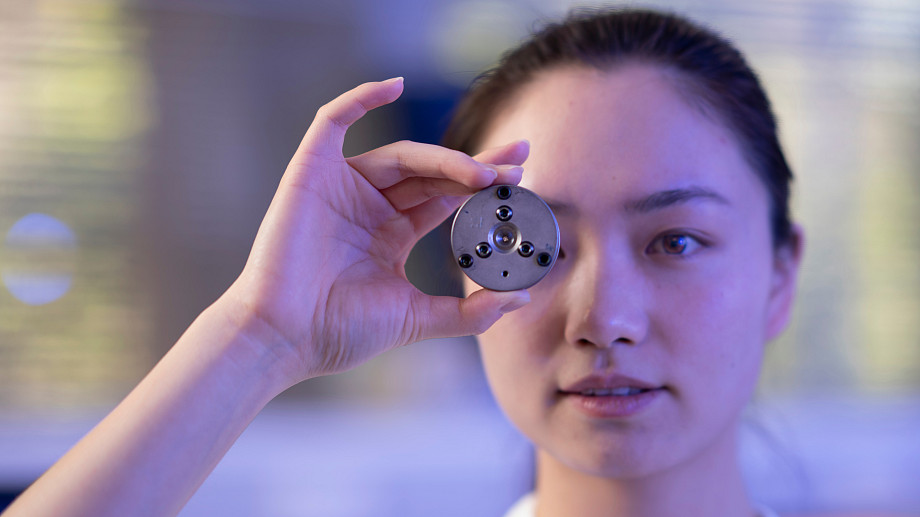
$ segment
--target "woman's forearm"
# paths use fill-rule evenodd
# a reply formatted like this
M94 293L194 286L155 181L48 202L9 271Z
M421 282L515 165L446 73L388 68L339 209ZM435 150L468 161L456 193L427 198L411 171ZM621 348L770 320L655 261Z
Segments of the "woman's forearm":
M4 516L151 515L174 515L178 512L260 410L289 384L279 374L282 358L272 353L270 348L253 342L255 333L245 333L238 323L244 319L218 302L201 315L141 383L100 423L13 503Z

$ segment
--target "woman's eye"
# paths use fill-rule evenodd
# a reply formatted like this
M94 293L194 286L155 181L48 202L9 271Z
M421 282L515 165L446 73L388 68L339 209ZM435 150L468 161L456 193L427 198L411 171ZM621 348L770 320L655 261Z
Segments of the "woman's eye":
M673 254L682 254L687 249L689 238L685 235L674 234L676 235L668 235L663 238L663 248L666 253Z
M653 253L658 252L670 255L688 255L702 245L696 238L686 234L673 233L663 235L656 239L652 244L649 251Z

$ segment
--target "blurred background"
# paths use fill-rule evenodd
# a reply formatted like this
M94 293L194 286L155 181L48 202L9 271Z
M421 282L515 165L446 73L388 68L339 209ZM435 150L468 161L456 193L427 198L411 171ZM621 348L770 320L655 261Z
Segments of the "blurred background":
M535 27L581 3L556 0L467 1L371 0L94 1L5 0L0 9L0 509L38 476L124 396L168 349L197 314L221 294L241 270L257 228L286 164L318 107L359 82L406 76L403 98L360 121L347 136L346 156L403 138L436 143L460 91L481 71ZM795 319L789 331L769 348L767 366L744 431L742 457L753 495L781 511L808 515L840 510L920 515L920 64L920 4L913 0L779 0L775 1L679 0L667 3L631 2L677 10L717 28L736 42L761 74L781 122L782 139L795 172L794 214L807 228L807 251ZM256 420L185 509L182 516L498 515L531 486L531 450L494 407L472 339L425 342L393 352L347 374L305 382L276 399ZM449 289L438 240L430 236L411 257L408 274L426 291Z

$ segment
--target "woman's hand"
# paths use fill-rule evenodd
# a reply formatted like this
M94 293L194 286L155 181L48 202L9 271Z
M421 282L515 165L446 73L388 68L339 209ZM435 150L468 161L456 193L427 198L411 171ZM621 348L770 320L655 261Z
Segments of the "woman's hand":
M402 78L382 82L363 84L321 107L287 169L260 228L244 272L220 301L231 301L235 317L253 343L268 345L282 359L284 379L291 385L303 379L348 370L391 348L428 338L477 334L491 326L500 316L529 302L527 291L501 293L481 290L464 299L426 296L407 281L403 266L411 249L418 240L451 214L468 196L494 183L519 183L528 143L518 142L471 157L442 147L405 141L394 143L348 159L341 152L347 128L370 110L396 100L403 90Z

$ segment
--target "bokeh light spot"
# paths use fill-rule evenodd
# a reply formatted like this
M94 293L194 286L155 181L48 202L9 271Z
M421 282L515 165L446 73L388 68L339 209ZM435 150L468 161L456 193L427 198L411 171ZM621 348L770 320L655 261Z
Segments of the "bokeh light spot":
M43 305L54 301L66 294L72 284L77 244L76 235L65 223L49 215L40 213L31 213L21 218L11 227L6 236L0 260L0 276L4 285L15 298L29 305Z

